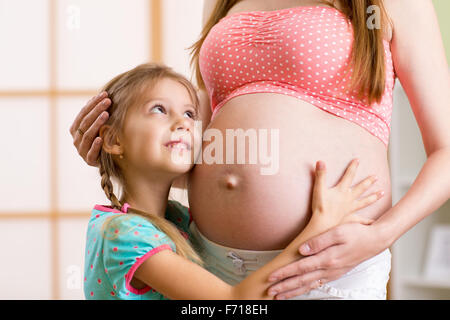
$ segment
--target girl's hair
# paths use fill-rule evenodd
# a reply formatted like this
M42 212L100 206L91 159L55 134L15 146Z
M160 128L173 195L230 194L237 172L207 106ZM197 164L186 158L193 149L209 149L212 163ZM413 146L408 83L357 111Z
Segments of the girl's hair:
M387 14L382 0L318 0L324 4L331 5L337 9L333 2L337 1L341 10L349 19L353 25L354 37L354 43L351 56L351 64L353 68L352 80L349 87L357 89L357 94L360 99L366 98L370 104L375 101L380 102L385 89L386 74L385 73L385 63L383 39L387 26L390 21ZM229 10L241 0L217 0L216 5L205 25L198 40L190 47L191 51L191 58L190 65L194 65L195 75L199 88L204 89L205 85L200 72L199 63L199 53L205 39L214 25L218 23L221 18L225 17ZM380 10L380 14L381 28L367 28L367 10L369 6L377 6Z
M107 83L102 90L108 92L108 97L111 101L111 105L108 110L109 114L109 120L104 124L109 126L109 132L105 135L104 139L114 142L123 129L127 112L138 103L144 91L152 87L160 80L169 78L178 82L184 86L188 91L195 108L198 110L199 102L196 91L192 84L182 75L163 65L154 63L146 63L138 66L117 76ZM123 198L127 194L126 185L123 174L119 166L114 160L114 156L102 149L99 158L99 170L101 177L101 186L104 191L106 196L111 202L111 207L121 210L123 206ZM135 208L129 207L127 212L143 216L164 233L169 236L176 246L176 252L182 256L201 264L201 260L195 251L172 223L161 217L144 212ZM114 178L122 189L122 200L118 199L114 192L112 178ZM103 233L105 233L106 228L113 219L122 215L112 217L103 224Z

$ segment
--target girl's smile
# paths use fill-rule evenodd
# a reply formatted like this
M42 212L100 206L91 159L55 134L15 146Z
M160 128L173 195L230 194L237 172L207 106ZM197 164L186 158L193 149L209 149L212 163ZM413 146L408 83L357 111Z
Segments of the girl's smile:
M165 146L171 149L190 150L191 150L191 148L190 143L187 142L180 139L178 140L172 140L165 144Z

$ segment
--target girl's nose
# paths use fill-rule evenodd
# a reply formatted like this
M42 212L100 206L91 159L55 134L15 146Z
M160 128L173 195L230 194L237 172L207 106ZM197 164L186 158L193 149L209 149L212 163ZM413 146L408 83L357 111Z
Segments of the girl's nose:
M185 117L181 116L182 117L178 117L176 121L175 121L173 125L172 130L185 130L190 131L191 124L189 119Z

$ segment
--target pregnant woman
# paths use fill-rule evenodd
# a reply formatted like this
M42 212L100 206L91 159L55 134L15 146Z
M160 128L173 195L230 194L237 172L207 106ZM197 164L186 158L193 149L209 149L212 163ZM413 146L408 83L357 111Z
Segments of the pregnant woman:
M348 224L334 228L308 241L301 249L304 258L275 272L271 278L281 281L270 289L279 298L316 299L350 298L369 299L385 298L385 289L390 269L390 254L387 248L404 233L440 206L450 197L450 77L432 1L382 0L327 1L311 0L233 0L205 0L204 27L200 39L193 46L193 58L202 103L203 129L220 131L225 138L227 129L258 130L278 130L278 170L273 174L261 175L262 164L197 163L188 180L189 205L193 216L192 232L201 254L211 271L230 283L236 283L279 253L307 224L310 212L314 165L319 158L328 164L328 185L335 185L351 159L358 158L360 163L355 182L373 174L379 179L372 188L385 190L385 197L358 213L375 221L372 225ZM392 106L392 92L396 76L400 80L408 96L420 129L428 158L416 180L404 197L392 208L387 154ZM89 102L76 118L71 128L75 146L88 164L95 165L102 142L97 132L108 116L106 111L110 103L105 94L100 94ZM223 158L235 150L225 147ZM204 137L203 150L211 144ZM322 287L311 290L318 280Z

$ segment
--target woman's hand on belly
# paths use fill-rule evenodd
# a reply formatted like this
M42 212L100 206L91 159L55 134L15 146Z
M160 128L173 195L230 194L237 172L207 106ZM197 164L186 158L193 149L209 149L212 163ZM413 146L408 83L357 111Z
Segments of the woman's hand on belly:
M273 292L272 296L276 299L287 299L307 293L320 281L321 285L340 278L361 263L375 256L389 247L380 236L380 231L374 222L370 225L358 223L348 223L333 228L326 232L307 241L309 249L305 250L303 246L300 249L300 254L306 257L285 266L272 273L268 279L278 279L277 283L269 288L269 293Z

